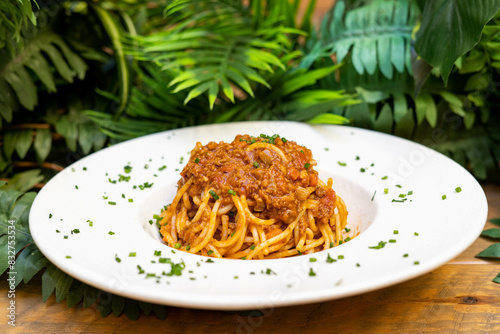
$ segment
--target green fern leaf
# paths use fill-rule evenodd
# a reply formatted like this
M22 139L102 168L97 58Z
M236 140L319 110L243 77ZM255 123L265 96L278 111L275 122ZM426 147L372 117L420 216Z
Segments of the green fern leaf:
M350 54L351 61L358 74L362 75L366 72L370 75L374 75L378 69L387 79L392 79L394 75L393 67L402 74L406 70L411 71L410 47L411 35L413 28L417 21L418 9L414 2L409 0L390 1L384 0L374 0L368 4L345 12L346 6L345 1L337 1L333 11L326 15L322 27L322 39L324 47L331 52L336 54L337 61L341 62Z

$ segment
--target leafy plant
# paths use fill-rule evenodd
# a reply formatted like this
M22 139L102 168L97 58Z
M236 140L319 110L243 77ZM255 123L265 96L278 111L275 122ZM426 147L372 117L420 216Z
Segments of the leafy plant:
M141 309L146 315L152 312L159 318L163 320L166 316L166 306L140 302L101 291L76 280L64 273L48 261L36 246L30 234L28 220L29 212L36 193L32 192L24 193L12 189L4 190L5 182L0 182L0 246L2 250L0 254L0 274L7 272L8 276L15 278L15 287L22 283L27 284L37 274L42 274L42 293L43 301L47 300L51 295L55 293L56 302L66 301L69 308L82 303L84 309L97 302L98 309L103 317L107 316L112 312L116 317L123 313L133 320L138 319Z
M500 259L500 243L496 243L489 246L484 250L477 254L476 257L480 258L493 259ZM500 229L496 228L490 228L492 229L484 230L481 234L481 236L491 239L498 240L500 239ZM500 227L500 218L494 218L489 220L492 223ZM500 272L492 281L500 284Z

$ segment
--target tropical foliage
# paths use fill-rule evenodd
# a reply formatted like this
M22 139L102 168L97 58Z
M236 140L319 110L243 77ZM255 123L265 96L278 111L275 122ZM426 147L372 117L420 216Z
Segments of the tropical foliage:
M81 302L86 307L97 301L102 315L126 313L130 318L137 318L141 310L165 317L165 308L106 294L75 280L61 272L43 257L31 238L27 221L29 209L38 189L58 171L82 157L116 142L164 130L200 124L253 120L290 120L313 123L346 124L394 134L417 141L443 152L471 170L478 179L497 180L500 155L499 75L500 71L500 3L495 0L461 1L441 0L339 0L316 27L313 23L315 0L128 0L82 1L4 0L0 5L0 176L8 182L0 184L0 241L1 273L6 272L9 221L14 221L20 234L16 248L18 273L16 284L27 283L37 274L42 275L44 301L55 291L57 301L67 300L69 307Z

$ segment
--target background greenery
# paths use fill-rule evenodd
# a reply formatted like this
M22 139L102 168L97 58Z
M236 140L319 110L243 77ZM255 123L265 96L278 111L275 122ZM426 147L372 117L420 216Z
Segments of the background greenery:
M27 219L30 206L39 188L61 169L82 157L116 142L164 130L200 124L252 120L292 120L301 122L350 125L393 134L425 144L449 156L470 170L479 180L498 181L500 154L500 76L500 3L495 0L460 1L446 0L338 0L319 25L313 25L314 0L131 0L79 1L4 0L0 4L0 176L5 182L0 185L0 273L7 270L7 221L14 218L21 236L17 245L19 273L16 284L29 282L34 275L42 272L44 301L55 291L57 301L67 300L69 307L81 302L86 307L97 301L102 315L126 313L131 318L139 317L140 309L165 317L165 308L102 293L65 275L45 259L31 239ZM299 8L305 8L299 20Z

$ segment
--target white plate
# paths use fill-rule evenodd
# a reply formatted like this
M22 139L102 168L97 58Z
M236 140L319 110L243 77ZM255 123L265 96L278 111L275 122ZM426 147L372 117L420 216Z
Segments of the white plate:
M44 186L34 201L30 214L31 233L37 245L46 257L60 269L81 281L105 291L142 301L182 307L229 310L265 308L319 302L358 294L389 286L429 272L452 259L471 245L481 232L487 217L487 202L481 187L465 169L445 156L418 144L392 136L350 127L334 126L314 126L290 122L248 122L185 128L146 136L109 147L76 162L58 174ZM207 263L208 258L174 250L162 243L157 230L147 222L173 199L180 173L196 142L232 141L236 134L277 134L311 148L321 179L334 178L334 190L344 198L349 211L348 227L361 234L343 245L319 253L278 260L245 260L213 259L214 263ZM158 262L160 258L170 258L173 263L185 262L185 267L181 276L163 276L163 272L169 273L172 265ZM130 181L111 183L121 175L130 176ZM381 241L388 242L382 249L371 249ZM399 194L407 194L405 202L392 202L400 199ZM123 166L132 166L131 173L125 173ZM137 185L154 184L141 190ZM328 256L336 260L333 264L326 261ZM161 251L161 256L156 256L154 251ZM140 275L138 265L145 271ZM128 256L135 251L136 257Z

